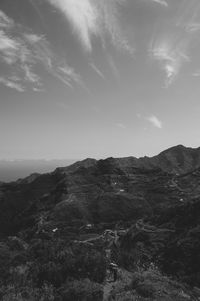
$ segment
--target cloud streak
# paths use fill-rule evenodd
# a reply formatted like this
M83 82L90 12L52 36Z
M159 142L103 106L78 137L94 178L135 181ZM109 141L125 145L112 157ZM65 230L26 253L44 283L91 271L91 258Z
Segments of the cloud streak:
M114 124L117 125L115 126L121 129L126 129L128 127L123 123L118 123Z
M168 3L164 0L152 0L152 2L159 4L165 7L168 7Z
M2 11L0 9L0 60L5 68L0 73L0 83L10 88L15 89L20 92L25 91L27 87L31 87L35 91L40 91L42 86L42 80L35 70L38 66L42 67L49 73L63 82L66 86L72 87L74 83L84 86L83 85L80 75L77 74L73 68L68 65L65 61L59 59L52 50L50 45L44 36L34 34L21 26L17 24Z
M183 64L190 61L190 58L187 52L188 52L188 43L185 39L179 40L175 38L177 37L169 36L163 39L159 39L151 45L150 50L150 54L151 58L159 62L161 67L165 72L166 76L166 81L165 83L167 87L173 82L178 75L181 69Z
M91 36L94 35L99 35L99 28L97 25L97 20L98 16L96 8L91 4L89 0L49 0L49 2L63 13L68 20L73 30L81 41L83 45L87 51L91 51L92 46L91 45Z
M105 76L104 75L96 65L92 62L91 64L90 62L90 66L101 79L105 80Z
M19 83L16 81L20 80L16 78L16 79L14 78L13 80L4 78L2 77L0 77L0 83L1 83L5 86L9 88L17 90L19 92L24 92L25 90L23 86Z
M7 16L4 12L0 10L0 28L5 28L12 27L14 24L13 20Z
M151 59L157 62L162 70L165 72L166 78L165 83L165 87L169 87L178 77L184 69L187 70L192 69L192 61L195 60L195 54L197 46L197 42L199 45L200 17L200 4L198 0L188 1L186 0L181 2L176 13L166 21L160 23L150 43L149 52ZM188 73L193 74L191 70Z
M147 117L147 120L155 127L159 129L162 129L163 126L161 121L154 115L150 115L152 116Z
M119 6L127 1L123 0L61 0L46 0L53 6L57 8L66 18L70 25L71 25L72 31L80 41L85 51L90 52L92 51L92 38L94 37L98 38L102 41L102 45L105 46L106 36L110 36L113 44L117 47L131 51L131 47L129 47L127 40L123 36L119 22L118 13L119 15Z
M163 0L142 0L144 2L145 1L146 3L155 4L159 4L157 5L162 6L166 8L170 6L168 5L167 1Z

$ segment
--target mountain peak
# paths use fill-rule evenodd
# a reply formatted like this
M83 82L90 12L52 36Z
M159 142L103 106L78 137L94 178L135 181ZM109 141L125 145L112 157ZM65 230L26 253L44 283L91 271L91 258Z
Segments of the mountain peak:
M173 146L161 152L160 154L165 153L167 153L177 151L181 151L189 149L193 149L192 148L184 146L185 145L180 144L179 145Z

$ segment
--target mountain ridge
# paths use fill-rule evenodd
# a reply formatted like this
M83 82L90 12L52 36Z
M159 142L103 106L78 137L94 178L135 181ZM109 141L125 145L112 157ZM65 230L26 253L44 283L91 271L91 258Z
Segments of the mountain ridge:
M9 176L2 176L1 182L4 182L5 178L7 183L14 181L21 181L32 176L33 174L37 174L52 173L58 170L67 172L72 171L81 167L87 168L95 165L99 162L109 162L109 164L114 164L120 168L127 166L134 168L143 168L148 169L161 168L163 171L171 173L178 173L182 174L186 172L189 172L196 168L200 166L200 147L196 148L186 147L182 145L178 145L169 148L163 151L158 154L151 157L145 156L137 158L133 156L123 157L109 157L104 159L100 159L88 158L81 160L73 162L68 161L66 167L62 162L62 160L53 160L53 162L51 167L45 167L43 172L41 167L37 168L37 164L34 165L33 172L27 172L32 169L30 166L26 166L24 169L20 167L19 171L19 175L17 178L17 170L15 170L13 178L9 181ZM8 161L8 171L6 167L7 161L4 160L0 162L0 169L1 167L1 162L2 162L2 169L1 173L12 173L12 164L16 164L15 163ZM22 161L17 161L17 166L22 162L28 162L29 164L35 160L28 160ZM55 166L56 161L59 165L62 164L62 167ZM186 162L178 162L182 160ZM43 159L41 162L45 162Z
M182 174L193 170L200 166L200 147L196 148L186 147L182 145L178 145L169 148L161 152L157 155L150 157L146 156L137 158L133 156L123 157L110 157L103 159L98 160L96 159L88 158L82 161L79 161L73 164L66 168L66 170L80 167L87 167L98 164L98 162L107 162L110 164L116 164L120 169L128 165L131 167L140 168L150 169L159 168L166 172L173 173L178 173Z

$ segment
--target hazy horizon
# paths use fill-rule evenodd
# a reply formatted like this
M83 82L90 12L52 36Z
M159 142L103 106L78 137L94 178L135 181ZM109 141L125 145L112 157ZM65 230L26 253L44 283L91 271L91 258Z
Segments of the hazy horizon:
M168 148L180 144L197 148L200 144L199 132L200 122L199 116L200 110L199 98L200 90L200 63L199 59L200 41L200 4L198 0L111 0L107 1L91 0L2 0L0 6L0 125L0 136L1 140L0 159L13 160L32 159L93 158L120 157L133 156L138 157L155 155Z
M77 161L75 160L65 159L61 160L16 160L10 161L0 160L0 182L8 182L15 181L19 179L24 178L32 174L37 173L41 174L46 173L53 172L56 168L61 167L67 166L72 164Z
M37 173L42 174L52 172L57 168L60 167L65 167L70 165L78 161L82 161L83 160L88 159L88 157L87 158L71 159L48 159L50 160L44 159L27 159L5 160L1 160L0 158L0 182L8 182L15 181L19 179L27 177L32 174ZM102 157L100 158L90 158L93 159L99 160L103 159L105 159L108 157ZM137 157L131 154L130 155L130 156L138 158L145 157L143 156L139 156ZM160 152L156 154L154 155L159 155L160 153ZM188 148L189 147L181 145L184 147ZM166 152L166 149L161 150Z
M55 161L53 162L59 161L57 162L66 161L75 162L84 160L89 158L99 160L103 159L103 160L110 157L118 158L129 157L141 158L142 157L152 157L158 155L162 152L166 150L180 145L186 148L190 148L195 149L200 147L200 145L193 147L189 145L179 144L175 144L177 145L171 145L168 147L159 151L149 155L150 154L145 153L142 155L134 155L134 152L129 154L127 155L129 156L105 156L99 157L101 156L92 157L88 157L72 158L68 157L58 158L47 158L43 157L39 158L11 158L13 159L0 158L0 162L7 162L9 163L29 161L34 162L34 161L43 162L50 162Z

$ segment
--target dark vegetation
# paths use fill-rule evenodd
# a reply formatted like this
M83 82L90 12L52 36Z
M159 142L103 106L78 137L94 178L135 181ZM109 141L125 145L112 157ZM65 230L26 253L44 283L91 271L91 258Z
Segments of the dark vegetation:
M106 300L105 292L109 289L109 300L198 300L200 283L200 171L199 166L200 150L186 149L182 145L161 153L158 157L137 159L133 158L116 159L110 158L98 161L91 159L75 163L69 167L56 169L53 173L33 176L19 181L0 185L0 301L41 301ZM108 260L105 252L109 247L111 252L111 260L117 264L120 276L114 287L110 289L107 282ZM116 234L117 242L103 235L108 228Z

